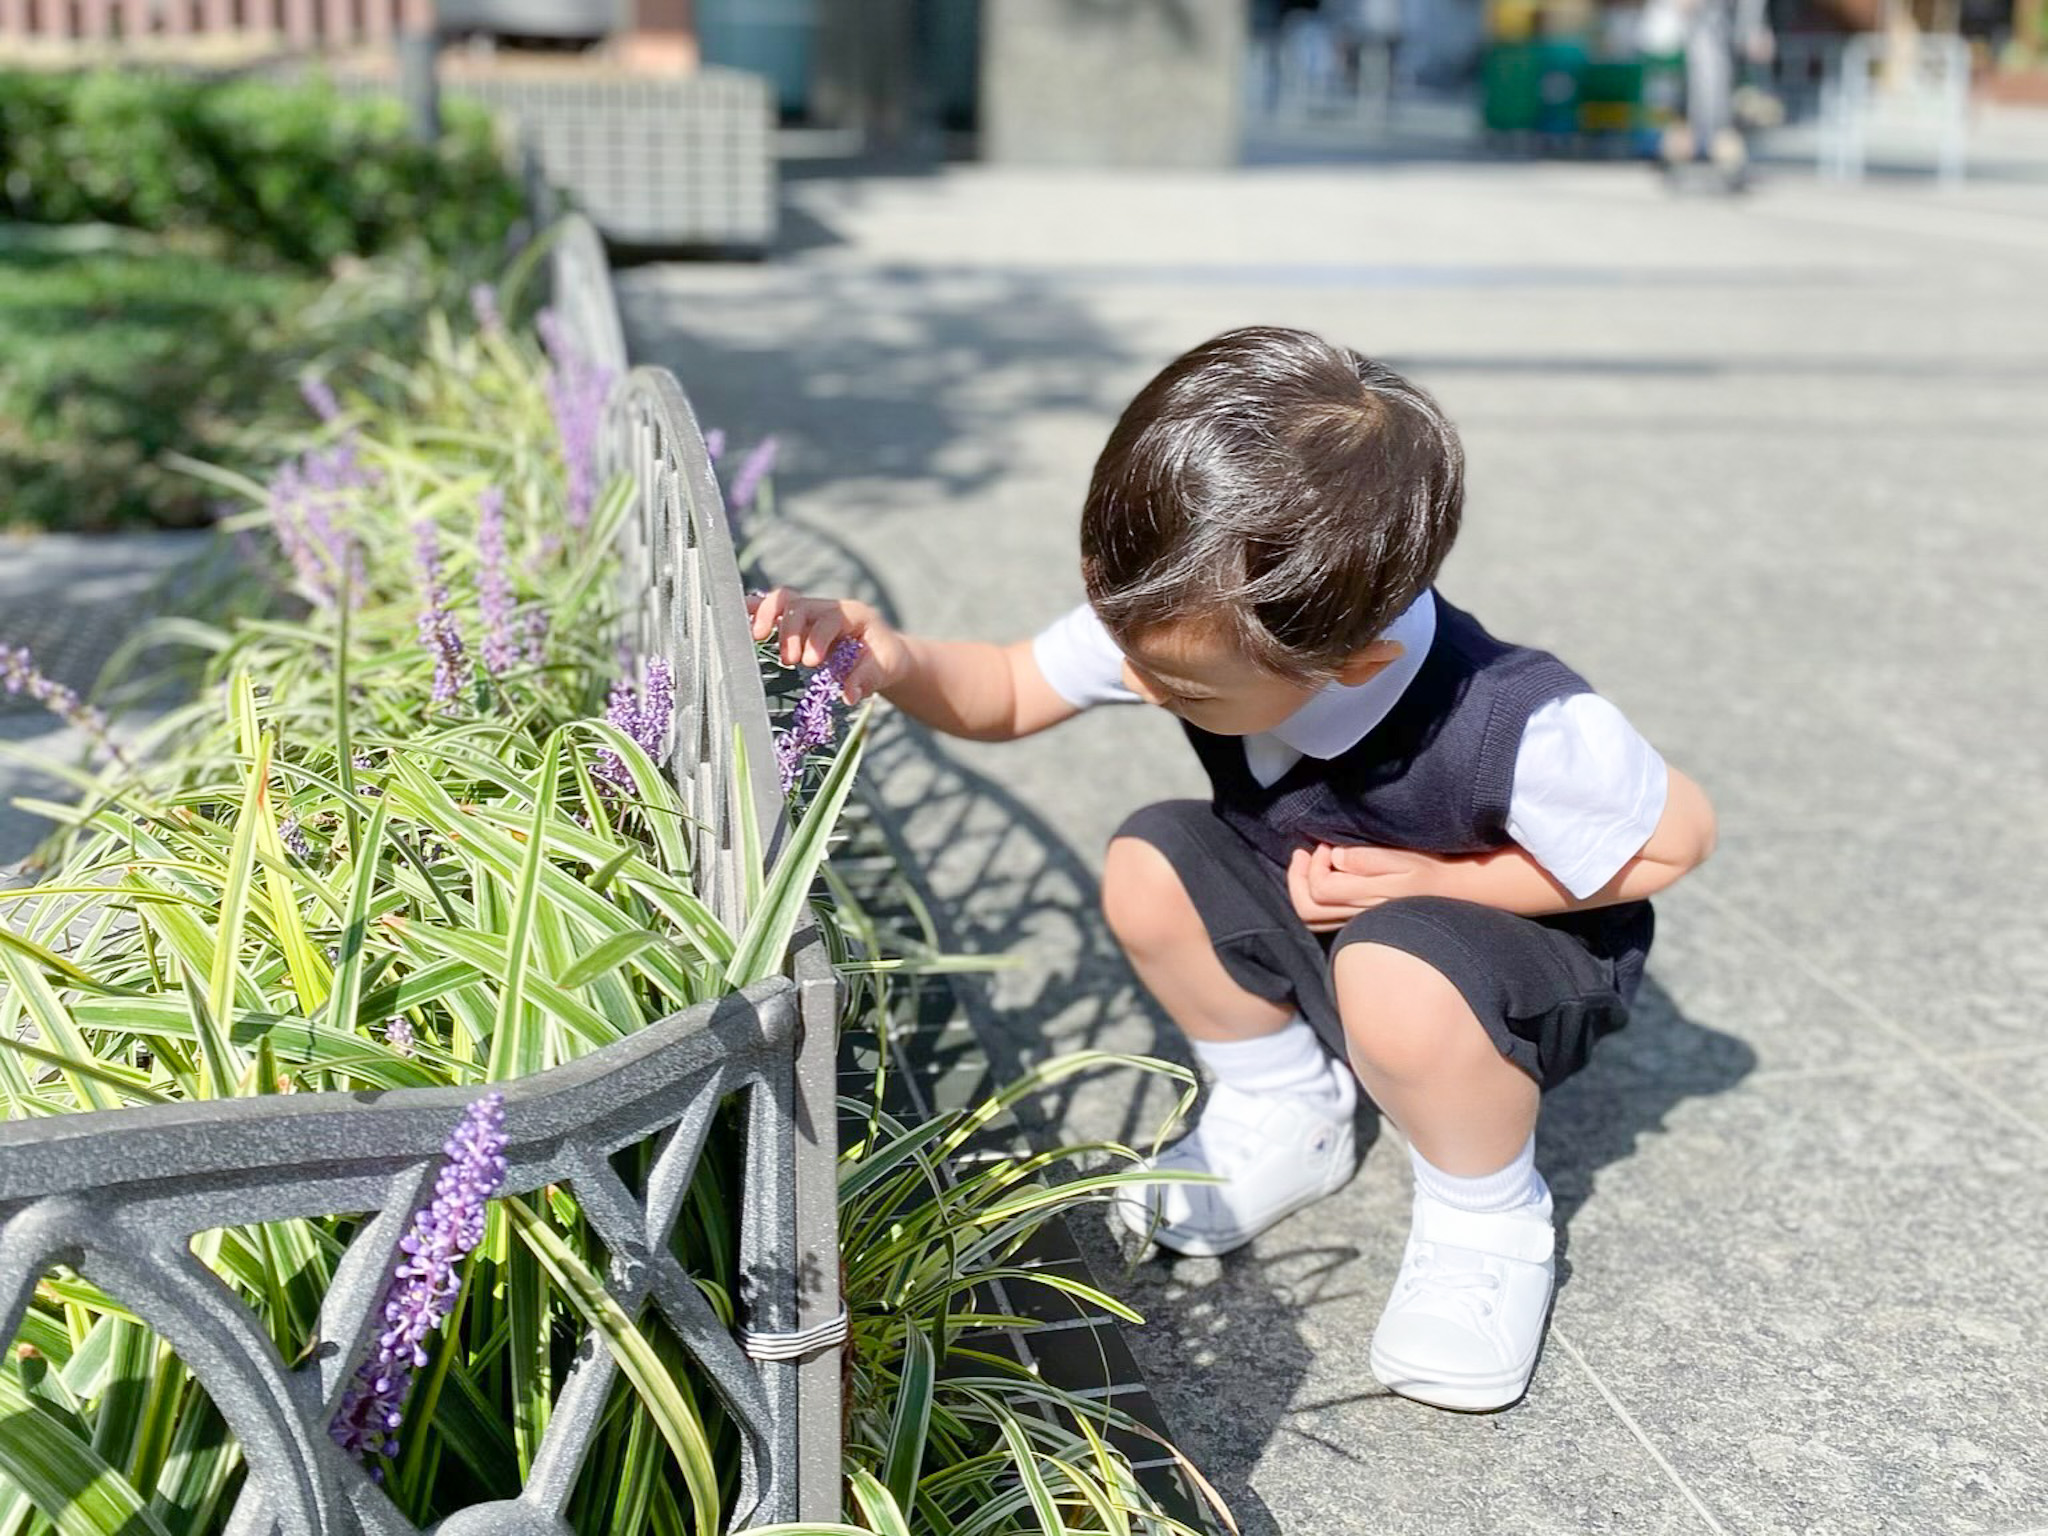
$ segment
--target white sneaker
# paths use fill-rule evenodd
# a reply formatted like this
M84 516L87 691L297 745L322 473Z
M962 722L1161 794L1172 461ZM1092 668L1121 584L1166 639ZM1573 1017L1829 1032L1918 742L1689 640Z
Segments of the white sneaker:
M1503 1408L1518 1400L1526 1389L1541 1342L1553 1290L1555 1244L1547 1189L1541 1203L1505 1214L1479 1214L1458 1210L1418 1192L1402 1267L1373 1339L1369 1361L1374 1376L1393 1392L1439 1407L1475 1411Z
M1287 1215L1342 1188L1357 1169L1354 1121L1356 1086L1347 1069L1332 1062L1332 1078L1339 1088L1331 1102L1295 1095L1256 1095L1216 1083L1195 1130L1141 1166L1219 1174L1227 1181L1219 1184L1172 1183L1128 1187L1116 1200L1116 1213L1131 1230L1176 1252L1192 1256L1218 1256L1238 1248Z

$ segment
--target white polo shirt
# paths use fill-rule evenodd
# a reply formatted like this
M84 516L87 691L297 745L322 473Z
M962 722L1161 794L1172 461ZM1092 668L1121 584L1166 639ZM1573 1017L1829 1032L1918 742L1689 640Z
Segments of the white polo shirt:
M1531 714L1518 749L1506 830L1509 836L1575 897L1584 898L1601 889L1645 844L1662 815L1668 788L1667 765L1613 704L1595 694L1584 693L1550 701ZM1248 767L1260 784L1272 785L1303 756L1329 760L1354 747L1388 714L1420 670L1435 635L1436 611L1434 593L1426 592L1382 634L1403 646L1402 656L1361 685L1330 683L1274 730L1242 738ZM1032 652L1053 691L1078 708L1144 702L1123 683L1124 654L1091 608L1084 603L1034 637Z

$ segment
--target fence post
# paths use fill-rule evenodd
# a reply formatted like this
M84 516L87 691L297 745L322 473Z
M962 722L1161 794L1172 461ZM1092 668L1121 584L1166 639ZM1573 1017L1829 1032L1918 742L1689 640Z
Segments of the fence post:
M437 25L433 0L400 0L400 21L397 40L398 63L401 99L405 102L411 132L423 142L434 143L440 136L439 94L436 67Z

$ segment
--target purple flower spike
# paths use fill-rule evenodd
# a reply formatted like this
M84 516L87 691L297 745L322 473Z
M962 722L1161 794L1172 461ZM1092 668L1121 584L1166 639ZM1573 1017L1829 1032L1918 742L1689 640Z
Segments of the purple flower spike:
M436 664L432 695L433 704L444 708L454 702L469 677L469 664L465 648L448 603L448 593L442 582L436 527L430 518L420 518L414 525L416 557L421 576L421 585L427 604L418 621L419 643L434 654Z
M674 675L666 659L656 658L648 662L644 697L638 697L624 680L616 684L611 694L606 719L658 762L665 751L674 713ZM631 797L638 795L637 784L620 755L609 748L599 752L596 774L600 782Z
M836 700L844 700L844 682L865 652L864 643L851 639L838 641L806 685L793 710L789 729L778 734L776 745L782 792L787 796L796 787L804 758L813 750L832 741L835 729L830 705Z
M765 438L750 451L735 474L727 500L729 507L737 511L744 511L752 506L762 484L773 471L779 450L778 440L772 435Z
M478 283L471 288L469 296L472 312L480 331L491 334L502 333L503 322L496 292L492 284Z
M708 458L715 464L722 456L726 447L726 435L722 428L713 427L706 430L702 435Z
M383 1033L384 1042L399 1056L412 1056L414 1044L413 1026L407 1017L400 1015L387 1020Z
M106 719L98 710L84 704L74 690L47 677L38 669L31 651L25 647L11 649L0 645L0 683L8 694L24 694L76 728L111 748Z
M504 492L492 487L480 495L477 540L479 560L478 589L485 633L482 645L483 664L493 677L505 675L518 658L512 633L513 590L507 568Z
M552 364L544 383L558 434L566 471L568 520L573 529L586 527L596 498L598 441L607 399L613 382L612 371L583 356L555 311L545 309L537 318L537 326Z
M269 511L277 540L298 578L299 591L318 607L332 607L345 581L352 606L361 604L366 584L363 551L345 528L336 524L334 514L356 491L376 484L378 473L361 462L352 432L328 446L313 449L279 467L269 485Z
M331 423L341 415L341 407L332 388L325 379L308 373L300 379L300 392L309 409L324 423Z
M313 847L295 816L286 815L278 825L282 842L289 853L302 862L310 863L314 855Z
M525 660L530 667L540 667L545 662L545 649L549 631L549 621L547 613L538 607L528 611L525 618Z
M469 1106L443 1149L447 1160L438 1176L433 1203L417 1214L399 1248L407 1256L396 1266L385 1296L382 1331L369 1358L362 1364L328 1428L332 1439L359 1462L372 1455L395 1456L400 1448L397 1436L413 1371L428 1365L427 1341L444 1321L460 1288L459 1265L484 1238L487 1202L502 1189L506 1173L503 1095L492 1091ZM372 1469L372 1479L381 1482L381 1469Z

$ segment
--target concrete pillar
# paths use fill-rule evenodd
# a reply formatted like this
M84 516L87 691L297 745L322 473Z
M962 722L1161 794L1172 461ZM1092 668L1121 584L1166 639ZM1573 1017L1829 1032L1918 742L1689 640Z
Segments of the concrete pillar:
M1237 164L1241 149L1244 85L1249 27L1248 0L983 0L980 111L981 153L986 161L1011 164L1217 167Z

